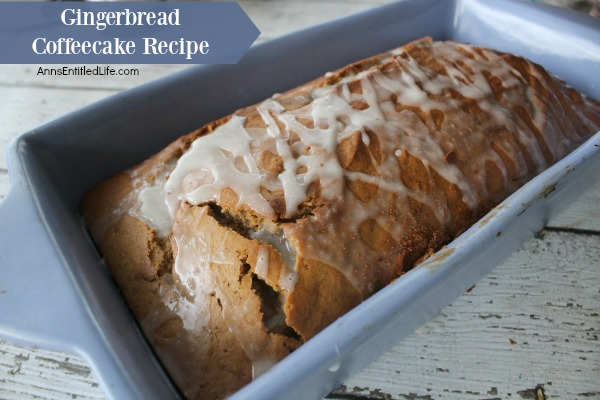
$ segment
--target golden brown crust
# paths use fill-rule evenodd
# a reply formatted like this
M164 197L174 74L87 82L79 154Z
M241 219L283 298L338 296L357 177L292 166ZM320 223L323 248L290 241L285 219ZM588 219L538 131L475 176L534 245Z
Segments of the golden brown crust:
M302 260L298 267L300 277L286 304L287 323L297 331L301 333L303 339L308 340L363 300L361 295L339 271L326 264L310 260Z
M157 238L154 232L144 223L136 218L126 215L107 230L101 243L106 263L111 266L114 278L126 297L132 310L138 319L145 319L156 301L160 284L159 278L164 273L165 265L169 262L170 254Z

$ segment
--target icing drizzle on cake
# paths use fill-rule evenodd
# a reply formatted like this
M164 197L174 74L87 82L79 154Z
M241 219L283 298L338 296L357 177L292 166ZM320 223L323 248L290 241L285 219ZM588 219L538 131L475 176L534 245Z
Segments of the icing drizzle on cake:
M309 199L309 186L318 183L320 197L331 204L343 202L351 212L332 206L322 217L335 218L330 228L315 231L314 244L298 244L297 252L306 258L322 261L339 269L361 292L368 291L352 265L348 265L344 254L324 248L321 243L339 242L341 224L356 237L364 222L372 220L393 238L401 235L405 224L391 220L388 215L380 212L387 207L382 201L395 201L395 208L409 210L409 201L414 200L430 208L441 226L449 224L450 214L447 204L423 191L407 187L398 161L402 155L409 155L419 159L430 173L435 173L459 189L462 200L467 207L474 208L486 197L486 163L491 161L498 169L507 187L511 185L505 161L488 144L494 140L489 129L497 127L516 135L540 171L547 166L539 141L503 102L507 99L496 96L490 84L490 75L501 83L504 96L510 96L512 87L523 85L519 74L494 51L471 52L466 45L434 45L443 63L437 70L426 67L406 52L397 52L388 56L384 65L344 76L333 84L320 87L310 92L310 101L298 108L288 110L275 96L255 106L265 127L246 127L246 117L235 115L209 135L198 138L181 158L166 182L166 196L171 215L175 215L181 201L196 205L213 201L218 203L226 188L232 189L239 198L237 207L245 206L272 220L293 218L299 211L299 206ZM374 167L368 172L363 166L355 166L340 153L345 142L358 141L356 146L366 149ZM481 153L475 153L468 166L471 179L465 179L463 168L449 158L459 145L491 149ZM468 125L469 132L456 128L458 121L448 116L457 110L471 111L464 104L476 107L482 116L481 126ZM361 202L347 190L352 181L372 185L380 192L377 198ZM276 176L259 167L261 158L266 150L282 158L283 168ZM264 187L284 193L285 211L280 217L260 191ZM515 144L503 144L517 170L527 170L528 166ZM535 128L542 131L543 119L534 98L529 98L529 106ZM301 236L300 227L284 225L285 234L291 238ZM561 147L548 144L551 151L559 152ZM372 262L367 258L357 257L361 263ZM342 240L352 241L351 233ZM556 141L552 136L541 140Z

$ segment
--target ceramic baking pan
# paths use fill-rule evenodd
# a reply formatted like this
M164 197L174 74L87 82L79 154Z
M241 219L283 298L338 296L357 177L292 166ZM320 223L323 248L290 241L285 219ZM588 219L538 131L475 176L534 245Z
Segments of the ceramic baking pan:
M468 42L520 54L540 63L585 94L600 100L600 25L596 19L564 10L537 6L521 1L494 1L406 0L298 33L252 48L238 65L200 67L118 94L19 136L11 146L9 156L12 190L0 206L0 336L14 342L80 354L90 362L109 399L177 398L179 394L153 354L88 235L80 217L79 206L83 194L105 178L148 157L179 136L203 124L348 63L403 44L423 36ZM237 399L305 399L321 397L380 355L449 303L526 240L592 182L600 165L600 135L596 135L580 148L517 192L444 250L345 315L268 372L233 396Z

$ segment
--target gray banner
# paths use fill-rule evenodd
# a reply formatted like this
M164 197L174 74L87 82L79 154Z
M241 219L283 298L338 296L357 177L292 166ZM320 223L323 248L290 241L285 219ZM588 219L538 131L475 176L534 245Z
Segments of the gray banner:
M238 62L258 36L260 32L237 3L171 2L160 3L120 2L22 2L0 2L0 64L165 64L232 64Z

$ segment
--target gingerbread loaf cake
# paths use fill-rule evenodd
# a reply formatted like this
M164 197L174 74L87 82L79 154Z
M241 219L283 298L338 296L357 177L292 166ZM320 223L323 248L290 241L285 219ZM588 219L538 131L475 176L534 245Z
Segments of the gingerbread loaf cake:
M95 242L148 339L175 383L189 399L219 399L235 392L356 305L444 246L531 178L555 163L600 129L600 105L575 91L537 65L515 55L453 42L435 42L427 38L356 63L206 125L176 141L146 161L99 184L85 197L81 209Z

